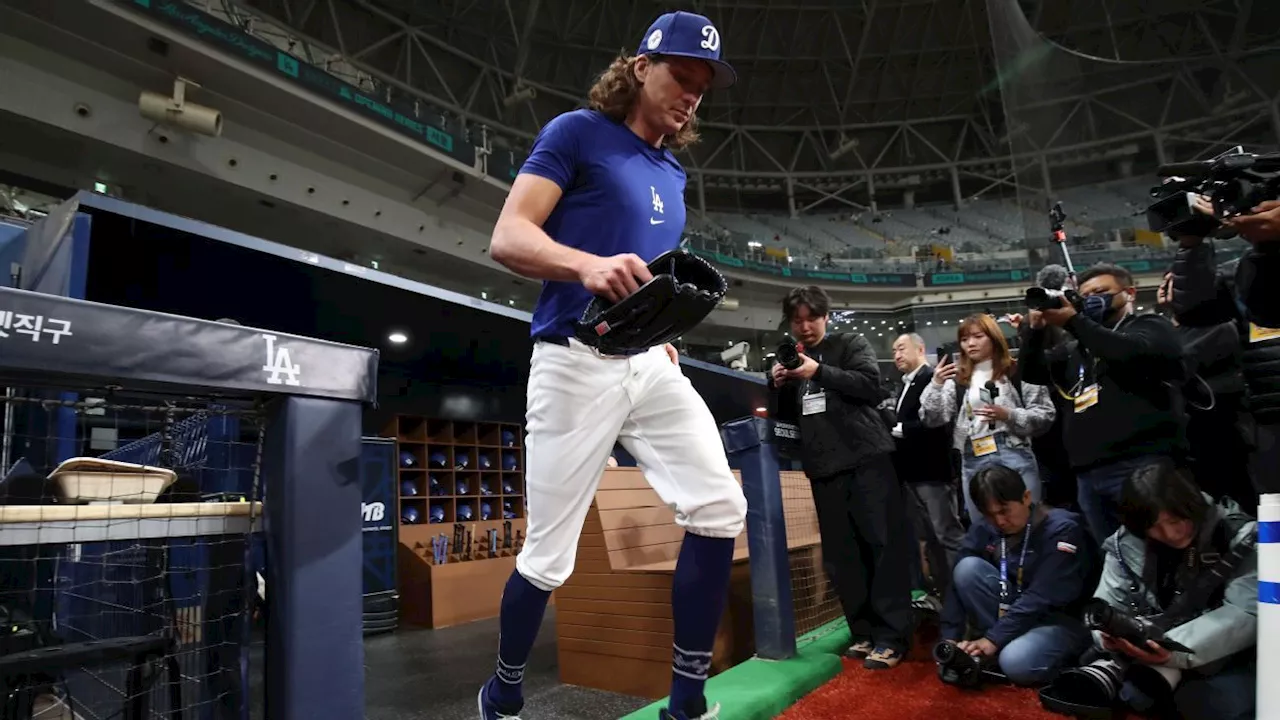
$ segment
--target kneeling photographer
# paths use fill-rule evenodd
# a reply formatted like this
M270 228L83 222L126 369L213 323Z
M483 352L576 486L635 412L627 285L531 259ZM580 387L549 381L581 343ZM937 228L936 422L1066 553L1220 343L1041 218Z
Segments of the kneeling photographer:
M799 449L804 471L810 480L818 520L824 567L841 602L853 638L846 656L863 661L866 669L888 669L898 666L908 651L912 622L909 544L902 490L890 456L896 446L877 407L885 396L874 351L865 337L855 333L827 333L830 299L822 289L814 286L793 289L783 301L782 310L800 347L779 347L778 362L769 372L779 414L799 419Z
M1255 717L1257 596L1256 522L1229 500L1215 502L1172 462L1163 462L1138 470L1125 484L1121 501L1122 528L1104 543L1104 573L1085 616L1100 656L1086 666L1065 672L1041 694L1047 708L1064 713L1123 705L1154 716L1200 720L1238 720Z
M1011 683L1036 686L1050 681L1062 668L1074 666L1091 641L1087 630L1078 618L1097 578L1100 564L1097 552L1078 515L1062 509L1048 509L1034 502L1019 473L1000 464L977 471L968 488L973 504L980 509L983 517L968 530L941 617L942 643L934 650L942 681L962 685L976 685L978 667L996 664ZM970 658L960 657L947 646L951 643ZM967 624L977 639L964 640Z

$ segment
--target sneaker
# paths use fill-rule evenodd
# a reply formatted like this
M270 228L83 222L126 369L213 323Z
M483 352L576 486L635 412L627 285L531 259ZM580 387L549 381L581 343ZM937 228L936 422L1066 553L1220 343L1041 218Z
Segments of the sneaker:
M673 714L666 708L660 709L659 720L718 720L719 716L720 705L717 703L710 709L700 715L692 716L683 713Z
M922 597L917 599L913 598L912 605L913 609L927 614L940 615L943 606L942 602L937 596L927 594Z
M854 660L863 660L875 649L873 643L869 640L858 640L851 645L844 653L845 657Z
M520 720L518 713L521 708L501 708L494 702L490 698L487 691L493 677L481 687L478 697L479 720Z
M894 648L881 646L874 649L871 653L867 655L864 661L864 668L874 670L890 669L896 667L902 660L906 654Z

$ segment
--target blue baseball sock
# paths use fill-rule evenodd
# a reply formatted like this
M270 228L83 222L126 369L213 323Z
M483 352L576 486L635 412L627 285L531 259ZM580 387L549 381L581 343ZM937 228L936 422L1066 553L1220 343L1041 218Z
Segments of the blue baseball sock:
M672 602L674 631L674 646L672 685L668 709L677 717L698 716L705 712L704 686L710 670L714 641L727 598L734 546L733 538L713 538L686 533L674 573Z
M488 684L490 699L502 707L517 709L523 705L522 684L526 664L541 625L550 593L534 586L517 571L513 571L505 587L501 603L499 652L495 681Z

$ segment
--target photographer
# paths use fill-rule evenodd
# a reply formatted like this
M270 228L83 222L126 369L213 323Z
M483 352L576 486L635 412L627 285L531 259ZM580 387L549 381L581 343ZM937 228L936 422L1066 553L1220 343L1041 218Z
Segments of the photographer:
M1111 535L1119 525L1117 511L1119 495L1125 479L1137 468L1181 451L1183 431L1181 389L1186 377L1181 345L1170 321L1155 314L1139 315L1134 312L1136 289L1130 271L1116 265L1098 264L1079 276L1080 308L1066 300L1056 309L1029 311L1029 339L1019 359L1025 382L1049 385L1072 402L1072 411L1063 420L1064 444L1077 474L1079 506L1097 543ZM1068 340L1049 347L1047 327L1065 328Z
M1119 697L1136 709L1170 712L1176 706L1177 716L1190 720L1234 720L1254 717L1256 678L1254 654L1257 629L1257 559L1252 544L1256 537L1256 522L1228 500L1217 503L1197 489L1193 481L1168 461L1139 470L1125 484L1120 507L1123 527L1104 543L1105 571L1094 595L1111 606L1145 617L1161 616L1166 638L1189 648L1194 652L1172 652L1151 641L1144 647L1095 631L1095 645L1126 661L1126 683ZM1163 682L1142 681L1132 670L1138 665L1156 669Z
M1255 513L1258 500L1257 478L1277 475L1276 457L1259 456L1260 464L1252 473L1249 462L1260 435L1271 436L1280 426L1280 334L1266 333L1245 320L1235 299L1233 275L1228 268L1216 269L1213 244L1197 237L1178 236L1179 248L1167 282L1161 288L1158 302L1172 313L1181 340L1195 366L1195 374L1184 389L1188 415L1187 438L1193 474L1203 489L1216 497L1227 495L1239 503L1245 512Z
M885 398L875 354L866 339L855 333L830 334L826 331L831 301L820 287L805 287L792 290L783 301L783 313L801 346L796 367L789 369L780 362L771 368L770 379L778 389L778 405L789 404L800 422L800 451L804 471L810 480L818 518L824 566L846 614L853 642L846 655L863 661L866 669L896 668L908 651L912 621L909 540L901 530L906 524L902 491L890 457L895 446L877 406Z
M1254 245L1240 260L1235 276L1236 287L1249 320L1264 328L1280 328L1280 294L1274 290L1280 279L1280 200L1269 200L1253 208L1251 214L1238 216L1226 222L1226 226Z
M972 480L969 491L973 504L982 509L982 519L968 530L941 617L942 638L957 643L960 649L978 658L997 658L1002 672L1016 685L1034 685L1049 682L1059 669L1075 663L1091 642L1087 631L1078 618L1083 600L1087 599L1097 577L1098 555L1078 515L1061 509L1048 510L1032 501L1031 494L1017 472L999 464L980 470ZM964 642L966 621L980 637Z

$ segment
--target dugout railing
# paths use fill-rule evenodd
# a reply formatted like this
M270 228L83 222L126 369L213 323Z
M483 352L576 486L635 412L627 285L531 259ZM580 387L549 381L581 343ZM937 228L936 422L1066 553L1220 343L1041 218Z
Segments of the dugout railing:
M364 717L362 615L361 423L364 404L376 401L377 351L243 327L0 287L0 377L5 467L0 468L0 613L6 617L0 639L0 717L105 718L352 720ZM136 496L107 493L108 502L93 502L95 487L110 487L118 480ZM258 636L265 648L261 673L251 671L250 644ZM126 462L134 476L102 461Z
M746 417L723 424L722 439L733 466L740 472L748 506L746 527L749 555L755 649L757 657L772 660L788 659L797 653L797 638L832 629L844 614L823 568L817 516L807 477L801 472L785 469L778 453L779 433L786 433L791 426L760 417Z

